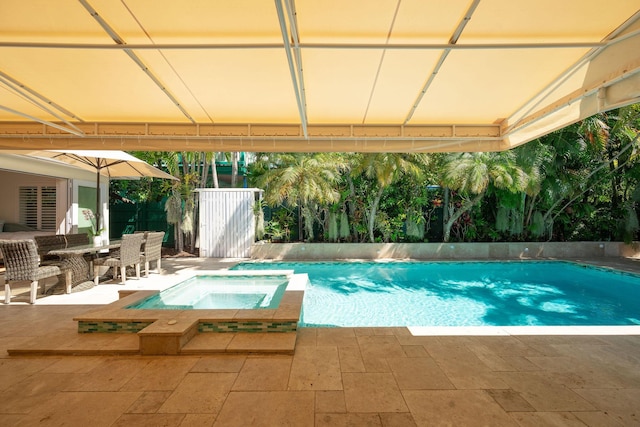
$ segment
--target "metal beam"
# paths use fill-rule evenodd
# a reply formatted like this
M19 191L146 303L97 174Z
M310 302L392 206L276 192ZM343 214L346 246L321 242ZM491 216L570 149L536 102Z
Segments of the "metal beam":
M0 150L77 149L98 149L156 151L194 151L309 152L323 151L370 152L389 152L482 151L501 150L506 148L499 125L459 125L451 124L429 125L379 125L343 124L309 125L307 137L299 124L240 124L134 123L83 123L77 125L85 132L83 137L71 137L66 130L31 122L0 122Z
M386 49L381 52L373 83L369 92L369 96L363 116L362 123L366 123L367 118L368 114L373 98L375 94L378 81L382 67L383 66L386 53ZM390 25L389 30L387 33L386 42L388 43L391 37L401 3L402 0L397 0L396 7Z
M432 84L440 70L444 62L452 49L456 45L459 38L467 24L470 20L478 5L481 0L474 0L467 10L461 21L458 24L449 40L448 47L441 54L436 64L419 93L404 121L403 124L407 124L411 119L426 93Z
M46 97L45 96L0 70L0 81L4 80L7 86L13 86L13 90L28 98L29 98L29 94L35 97L46 104L54 108L72 119L82 122L85 121L75 114ZM64 120L57 115L57 114L50 112L47 108L38 101L33 100L33 102L50 113L60 120ZM73 127L69 122L68 124Z
M294 52L300 88L301 101L303 109L304 119L303 123L305 130L308 123L306 95L306 91L304 79L302 60L297 20L297 15L294 0L285 0L285 4L289 18L292 39L294 46Z
M87 0L79 0L79 1L104 30L113 40L117 46L123 47L124 52L134 61L165 94L188 119L193 123L195 123L195 121L178 100L160 80L153 73L144 63L132 50L119 35L98 13L88 2Z
M0 150L7 150L11 151L22 150L58 149L62 150L83 149L158 151L251 152L424 152L444 152L499 151L508 148L501 138L470 139L458 138L435 138L431 139L419 138L326 138L303 137L277 138L256 138L252 137L236 138L228 138L154 137L144 138L132 136L75 138L67 135L39 138L31 136L17 137L0 137Z
M576 49L606 47L612 42L586 42L502 43L458 44L440 43L393 43L389 44L377 43L300 43L298 48L305 49L347 50L351 49L360 50L441 50L445 49L456 50L478 50L533 49ZM101 50L213 50L273 49L280 50L284 48L286 44L278 43L253 43L239 44L217 43L180 44L162 43L155 44L143 43L121 45L92 43L64 43L0 41L0 48L27 48L50 49Z
M595 58L604 51L606 47L619 43L623 43L640 35L640 30L636 30L621 36L623 32L640 19L640 9L628 20L607 37L605 46L594 47L575 63L552 81L531 98L533 100L537 99L536 103L526 104L518 108L513 116L520 115L518 119L511 122L505 130L507 134L531 121L531 117L536 117L542 115L539 111L535 112L546 99L551 94L579 70L582 66ZM586 92L581 96L569 96L575 100L586 96ZM526 107L527 109L524 113L520 114ZM605 86L603 81L600 86Z
M284 49L286 54L290 72L296 98L297 105L302 126L303 132L306 138L307 132L307 123L306 106L303 102L302 92L303 90L297 74L296 69L292 55L292 51L283 8L281 0L275 0L275 3L278 17L281 31L284 43Z
M85 135L75 126L73 127L76 129L67 128L61 125L42 119L36 117L13 109L2 105L0 105L0 110L3 110L15 115L49 126L62 131L68 133L81 137Z
M150 138L165 137L179 139L245 138L273 140L275 138L301 138L305 137L301 124L273 124L251 123L202 124L147 122L126 123L116 122L86 122L78 125L86 139L93 138L119 138L123 136L142 138ZM461 139L486 139L502 137L500 125L495 124L485 125L434 124L430 125L374 125L352 124L316 124L308 126L307 133L309 138L373 139L378 138L404 138L422 140L450 138ZM59 130L47 128L37 123L17 122L0 122L0 138L53 138L67 136Z
M625 105L638 102L640 98L640 59L633 62L610 74L605 78L590 86L585 86L570 93L548 105L523 117L515 123L505 128L502 133L507 136L539 121L575 103L596 96L595 109L583 112L582 117L576 117L574 122L585 118L591 115ZM623 91L625 97L621 98L608 96L609 92L615 92L616 87L627 81L631 83Z

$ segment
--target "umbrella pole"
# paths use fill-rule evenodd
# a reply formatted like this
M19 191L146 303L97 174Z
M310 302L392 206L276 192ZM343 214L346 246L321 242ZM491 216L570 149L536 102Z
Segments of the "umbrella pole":
M97 176L97 184L96 207L96 232L102 228L101 225L102 216L101 213L101 202L100 179L100 173L101 169L100 164L100 159L98 159Z

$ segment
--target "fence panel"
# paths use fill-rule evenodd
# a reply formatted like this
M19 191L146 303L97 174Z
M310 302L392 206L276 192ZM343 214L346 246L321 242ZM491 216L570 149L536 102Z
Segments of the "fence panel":
M253 210L255 202L256 189L199 189L199 222L200 256L204 257L227 258L246 258L250 257L252 245L255 239L255 218Z
M127 203L115 203L110 205L110 211L109 232L110 238L118 238L125 234L133 233L135 231L165 231L165 238L162 246L169 247L174 247L174 226L166 222L166 213L164 210L164 201L158 202L137 203L133 204Z

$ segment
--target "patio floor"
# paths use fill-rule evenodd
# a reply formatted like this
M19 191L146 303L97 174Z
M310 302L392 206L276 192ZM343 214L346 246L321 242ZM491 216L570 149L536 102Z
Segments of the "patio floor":
M186 270L225 268L232 264L203 259L163 260L164 275L152 274L149 279L129 280L126 285L104 284L81 292L39 298L35 305L20 303L0 307L0 424L4 426L285 426L424 426L440 425L541 426L545 425L598 426L640 425L640 335L536 336L414 336L405 328L300 328L293 355L105 356L8 356L5 350L33 340L64 340L65 334L76 331L75 316L116 299L118 289L158 289Z

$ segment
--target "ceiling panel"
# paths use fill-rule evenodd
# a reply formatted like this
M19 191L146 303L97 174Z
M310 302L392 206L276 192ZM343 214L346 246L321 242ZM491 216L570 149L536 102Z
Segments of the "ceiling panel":
M417 109L410 123L489 123L509 117L519 106L513 99L528 99L543 89L556 75L555 69L567 67L584 53L584 49L565 49L560 52L546 49L534 50L509 50L487 51L483 50L457 51L450 53L442 68ZM543 67L537 66L542 62L551 65Z
M214 122L246 122L248 117L260 117L262 122L294 122L298 120L298 116L293 87L289 74L285 54L278 50L246 50L238 51L221 50L206 52L182 51L166 51L165 56L172 69L164 70L169 77L175 69L175 75L187 87ZM190 104L190 111L196 111L194 106ZM186 99L187 95L180 94L182 99ZM153 68L160 70L160 66ZM180 86L176 82L174 87Z

